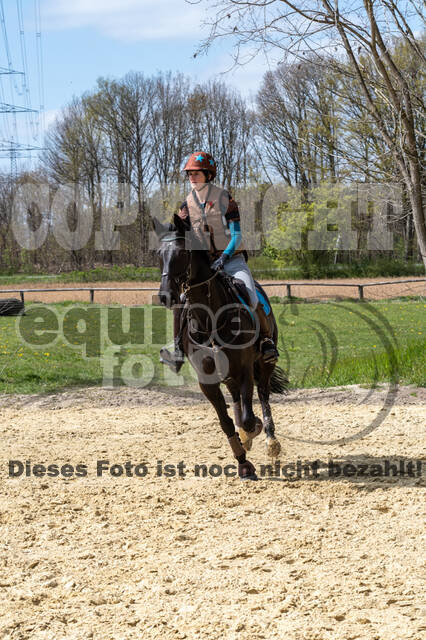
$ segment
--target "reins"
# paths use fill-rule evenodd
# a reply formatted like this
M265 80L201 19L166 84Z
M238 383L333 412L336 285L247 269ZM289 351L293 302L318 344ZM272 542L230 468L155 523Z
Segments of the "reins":
M216 271L211 277L204 281L190 285L188 284L187 290L191 290L192 289L209 283L218 275L218 271Z
M191 290L204 286L208 286L207 301L207 306L211 309L211 284L215 278L219 275L219 271L215 271L209 278L200 282L190 284L191 274L191 252L185 272L171 277L178 283L183 274L186 273L186 279L182 284L184 293L187 297L188 305L188 338L194 345L201 346L206 349L218 349L223 348L216 345L212 336L209 341L213 346L202 345L194 339L191 334L190 327L191 320L195 319L197 324L201 324L200 320L195 314L191 313L191 303L190 296ZM178 236L175 235L167 237L161 238L161 242L172 242L176 240L186 240L185 236ZM214 329L214 333L217 333L227 325L230 311L229 308L226 312L224 321L220 327ZM197 328L195 333L200 334L213 334L213 327L210 329L205 329ZM222 292L225 296L225 302L230 299L225 288L222 283ZM231 344L235 341L237 336L235 334L233 338L228 340L228 343ZM161 277L171 275L167 272L163 272ZM241 322L241 311L239 308L238 313L238 317Z

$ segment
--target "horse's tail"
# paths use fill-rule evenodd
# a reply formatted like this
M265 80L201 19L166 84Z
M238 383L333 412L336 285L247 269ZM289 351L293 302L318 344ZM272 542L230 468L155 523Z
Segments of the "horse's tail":
M270 383L270 389L271 393L282 394L287 394L288 392L289 381L287 378L285 373L281 367L275 366L271 376ZM254 364L254 378L256 385L258 382L260 373L259 368L259 363L256 361Z

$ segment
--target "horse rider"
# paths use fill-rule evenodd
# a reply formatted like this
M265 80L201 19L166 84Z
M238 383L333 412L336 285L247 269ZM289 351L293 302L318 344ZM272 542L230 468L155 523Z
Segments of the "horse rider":
M214 271L223 270L228 274L243 281L249 293L250 304L257 314L259 322L261 352L265 362L277 362L278 353L273 340L271 328L263 307L258 298L253 278L247 263L247 255L242 242L239 211L237 204L226 190L213 184L212 181L216 175L216 164L212 156L208 153L200 151L192 153L184 167L192 188L185 202L180 206L179 216L190 222L193 232L200 237L208 231L210 243L209 251L213 260L211 267ZM183 304L175 307L174 320L174 352L164 347L160 351L160 361L170 367L174 372L178 373L184 361L181 320Z

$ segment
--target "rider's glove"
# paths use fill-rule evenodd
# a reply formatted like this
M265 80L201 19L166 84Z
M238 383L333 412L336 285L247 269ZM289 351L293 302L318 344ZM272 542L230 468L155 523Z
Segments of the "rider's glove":
M219 258L212 263L211 268L215 271L223 270L225 264L230 258L229 254L223 253Z

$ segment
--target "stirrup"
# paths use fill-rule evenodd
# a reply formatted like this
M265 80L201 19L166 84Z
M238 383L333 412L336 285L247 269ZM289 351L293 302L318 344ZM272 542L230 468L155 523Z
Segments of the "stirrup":
M275 345L272 339L268 337L266 337L261 340L260 348L263 359L265 363L269 363L276 362L278 359L279 355Z
M167 348L163 347L160 351L160 362L168 366L175 373L179 373L180 370L184 363L184 355L182 351L178 348L173 352L169 351Z

